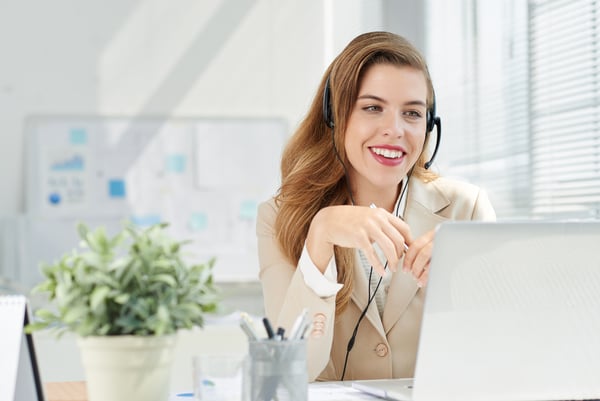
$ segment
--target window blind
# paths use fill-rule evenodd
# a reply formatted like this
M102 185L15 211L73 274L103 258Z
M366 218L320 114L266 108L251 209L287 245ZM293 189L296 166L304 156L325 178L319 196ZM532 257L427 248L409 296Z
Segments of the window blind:
M531 126L532 216L543 218L600 218L600 27L600 2L589 0L545 0L530 2L530 39L529 43L531 87Z
M442 174L462 177L485 188L488 192L500 219L529 219L600 218L600 0L507 0L500 2L477 0L428 0L427 29L427 56L437 91L439 113L446 124L440 164ZM451 42L452 30L459 29L460 42ZM450 60L454 74L446 72Z
M528 40L527 17L527 2L522 0L495 2L471 0L428 0L427 57L438 93L439 113L444 123L444 135L438 164L442 175L462 178L483 187L488 193L499 218L520 218L529 216L531 201L530 149ZM452 33L455 29L460 31L459 41L453 41ZM450 74L448 64L457 64Z

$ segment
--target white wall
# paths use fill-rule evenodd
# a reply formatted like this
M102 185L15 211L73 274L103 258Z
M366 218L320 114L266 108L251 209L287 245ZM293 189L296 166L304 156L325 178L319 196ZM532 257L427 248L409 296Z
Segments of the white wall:
M270 116L287 118L292 129L304 114L327 62L358 32L381 28L381 1L363 0L177 0L107 0L100 2L83 2L75 0L54 0L50 2L24 1L3 3L0 15L0 47L3 56L0 65L0 175L3 195L0 199L0 216L11 216L24 211L24 119L31 115L45 114L79 115L114 114L131 116L152 114L184 116Z
M306 112L324 70L334 57L354 36L365 31L387 29L403 35L423 49L423 1L418 0L108 0L101 2L83 2L76 0L54 0L49 2L24 1L3 3L0 7L0 127L0 179L2 191L0 198L0 285L3 278L20 284L27 275L18 254L29 253L20 242L19 228L24 221L26 189L25 154L25 122L28 117L39 115L87 116L114 115L133 117L150 115L208 117L276 117L285 119L291 132Z
M423 2L418 0L108 0L101 2L83 2L76 0L54 0L49 2L24 1L3 3L0 9L0 150L0 179L2 191L0 198L0 285L3 278L23 284L28 275L18 255L29 253L20 242L19 228L24 221L26 188L25 155L25 121L29 116L48 115L78 116L113 115L137 117L146 115L209 117L277 117L286 119L291 132L306 112L324 70L334 57L354 36L365 31L387 29L404 35L421 48L423 40Z
M0 150L0 181L3 185L0 200L0 284L6 280L23 292L38 278L37 261L28 264L24 256L32 253L20 227L27 224L26 212L25 123L28 117L39 115L87 116L112 115L135 117L153 115L203 117L284 117L291 132L306 112L325 67L349 40L360 32L381 28L381 1L361 0L177 0L108 0L100 3L71 0L55 0L48 2L24 1L0 5ZM248 151L259 153L261 149L259 144ZM279 154L268 155L278 161Z
M24 121L28 116L42 114L81 115L114 114L132 116L152 114L183 116L245 116L284 117L292 130L305 113L326 64L359 32L386 28L404 35L423 48L422 0L136 0L107 0L100 2L83 2L76 0L22 1L4 2L0 12L0 147L0 180L3 194L0 198L0 216L11 216L24 212Z

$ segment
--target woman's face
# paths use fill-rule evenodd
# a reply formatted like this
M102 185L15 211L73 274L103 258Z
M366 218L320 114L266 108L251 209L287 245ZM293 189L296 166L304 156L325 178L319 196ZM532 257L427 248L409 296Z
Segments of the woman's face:
M350 115L345 134L345 148L349 163L348 173L353 190L362 193L369 191L396 191L399 183L407 174L420 156L424 144L426 128L426 113L427 85L424 73L409 66L399 66L388 64L376 64L369 67L365 72L359 87L358 96Z

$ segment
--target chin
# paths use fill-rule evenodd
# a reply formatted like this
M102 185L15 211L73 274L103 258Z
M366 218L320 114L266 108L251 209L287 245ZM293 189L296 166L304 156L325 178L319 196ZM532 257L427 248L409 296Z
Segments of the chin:
M399 185L402 180L402 178L395 177L391 179L381 179L381 177L378 177L370 182L376 187L384 189L392 187Z

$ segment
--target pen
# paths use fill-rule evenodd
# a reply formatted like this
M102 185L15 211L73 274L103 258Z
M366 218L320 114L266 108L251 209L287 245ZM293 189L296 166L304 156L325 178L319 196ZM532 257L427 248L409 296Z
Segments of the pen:
M306 322L303 327L302 327L298 337L299 339L303 339L305 336L310 327L311 327L312 323L311 321L306 321Z
M276 338L280 340L284 340L284 337L285 329L281 327L280 326L277 330L276 334L277 336Z
M275 334L271 325L267 317L265 317L262 319L268 338L270 339L274 339L275 335Z
M299 338L299 336L298 335L303 325L304 320L305 320L308 313L308 308L304 308L301 313L296 319L294 322L290 332L289 339L292 340Z
M249 339L254 341L258 340L258 336L254 328L254 325L247 313L243 312L240 315L240 326L242 329L246 334Z

